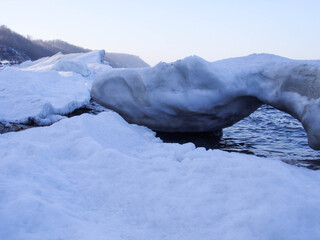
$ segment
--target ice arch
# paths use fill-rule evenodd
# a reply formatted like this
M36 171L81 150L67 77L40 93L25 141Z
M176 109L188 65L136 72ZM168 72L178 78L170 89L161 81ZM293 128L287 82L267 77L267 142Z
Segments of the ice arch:
M246 57L228 59L215 62L208 62L196 56L189 57L172 63L160 63L153 68L130 69L117 69L109 71L97 78L92 87L91 96L98 102L122 115L128 122L146 126L156 131L179 132L195 132L214 131L230 126L249 115L264 103L268 104L290 114L301 122L307 133L309 145L314 149L320 149L320 61L311 61L293 60L269 54L254 54Z

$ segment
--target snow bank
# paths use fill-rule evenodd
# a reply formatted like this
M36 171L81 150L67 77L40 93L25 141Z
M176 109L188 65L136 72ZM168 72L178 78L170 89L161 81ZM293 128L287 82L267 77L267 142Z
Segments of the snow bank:
M27 122L31 119L42 125L42 124L47 125L62 118L54 115L59 115L66 114L88 103L90 99L88 86L86 86L86 82L79 74L70 73L62 74L54 71L44 72L22 71L15 68L6 68L0 72L1 99L0 102L0 122L17 122L22 123Z
M52 70L59 71L74 72L80 74L85 77L87 77L91 74L96 74L102 71L107 70L111 68L109 65L103 64L104 60L105 52L104 50L98 50L85 53L80 53L66 54L58 53L50 57L46 57L32 62L30 61L25 62L20 65L20 68L27 70L44 71L48 71Z
M94 51L89 53L79 54L70 54L64 55L60 53L51 57L43 58L33 62L30 61L23 63L18 67L5 68L0 71L0 122L8 122L25 123L31 121L41 125L47 125L61 119L63 114L69 113L87 104L90 99L90 90L92 82L95 76L101 72L110 69L111 67L102 63L104 51Z
M120 116L113 112L107 112L94 116L85 114L80 116L62 120L49 127L29 129L21 132L0 135L0 239L12 240L55 239L93 239L97 240L114 239L156 239L236 239L240 240L261 239L302 239L315 240L320 238L320 172L295 167L275 160L214 150L206 151L202 148L195 149L194 144L164 144L148 129L126 123Z
M264 102L290 114L302 123L308 134L308 141L310 146L315 149L320 149L320 92L320 61L302 61L292 60L269 54L253 54L253 55L210 63L196 56L186 58L169 64L161 63L152 68L137 69L113 70L97 78L93 85L91 93L92 97L101 104L118 112L129 122L144 125L154 130L168 132L191 132L214 131L230 126L252 113Z

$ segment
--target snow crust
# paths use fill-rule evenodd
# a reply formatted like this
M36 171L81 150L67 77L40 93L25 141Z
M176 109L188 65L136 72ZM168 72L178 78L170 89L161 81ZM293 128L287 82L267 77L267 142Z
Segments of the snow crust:
M153 68L114 70L107 72L96 79L92 87L91 95L99 103L118 112L129 122L146 126L154 130L168 132L195 132L214 131L230 126L249 115L264 103L268 104L290 114L301 122L308 134L308 141L310 146L315 149L320 149L320 88L320 61L313 61L293 60L269 54L255 54L245 57L236 58L213 62L208 62L196 56L189 57L172 63L160 63Z
M295 240L302 239L315 240L320 238L320 172L288 165L277 160L261 158L216 150L195 149L194 144L166 144L155 138L153 132L144 127L128 124L117 114L110 111L95 116L86 114L68 119L64 119L48 127L30 129L20 132L0 135L0 239L12 240L65 239L89 240L122 239L191 239L236 239L240 240L261 239L286 239Z
M90 97L90 91L93 80L99 73L107 71L112 68L110 66L103 64L104 51L91 51L93 52L78 54L70 54L64 55L60 53L53 56L40 59L36 61L28 61L23 63L17 67L9 67L5 68L0 71L0 122L12 122L25 123L31 121L41 125L48 125L63 118L61 115L69 113L82 106L88 104Z
M79 74L87 78L90 74L97 74L97 73L111 68L109 65L103 64L104 60L105 52L104 50L98 50L85 53L80 53L66 54L58 53L50 57L46 57L35 61L27 61L21 64L20 67L26 70L44 71L48 71L52 70L66 72L74 72Z

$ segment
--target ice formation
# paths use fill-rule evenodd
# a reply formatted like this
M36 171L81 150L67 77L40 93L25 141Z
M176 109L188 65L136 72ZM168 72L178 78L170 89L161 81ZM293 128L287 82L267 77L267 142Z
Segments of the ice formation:
M42 58L36 61L28 61L23 63L16 67L8 67L0 70L0 122L5 123L24 123L32 121L39 125L48 125L61 119L63 115L71 112L87 104L90 100L90 93L91 85L95 76L110 69L109 65L103 64L104 51L93 51L88 53L70 54L64 55L59 53L51 57Z
M153 68L114 70L109 71L96 79L92 86L91 95L95 100L122 115L128 122L146 126L154 130L172 132L201 132L218 130L230 126L249 115L264 103L272 106L290 114L301 122L308 135L308 144L314 149L320 149L320 61L313 61L293 60L269 54L254 54L249 56L223 60L215 62L208 62L196 56L189 57L172 63L160 63Z
M78 53L66 54L58 53L50 57L45 57L35 61L27 61L21 64L20 63L20 68L25 70L42 71L49 71L51 70L63 72L72 72L77 73L83 76L83 77L87 77L91 74L95 74L100 71L112 68L109 65L103 64L105 54L105 50L98 50L85 53Z

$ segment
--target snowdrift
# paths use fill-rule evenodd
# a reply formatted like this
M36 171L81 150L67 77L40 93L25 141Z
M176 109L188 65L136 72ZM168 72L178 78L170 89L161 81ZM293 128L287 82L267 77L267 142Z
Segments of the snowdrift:
M64 55L60 53L53 56L40 59L36 61L28 61L23 63L17 67L11 67L5 68L0 71L0 122L25 123L30 121L35 122L39 125L47 125L63 118L63 115L71 112L87 104L90 99L90 92L92 81L99 73L107 71L112 68L103 63L104 51L94 51L83 54L70 54Z
M111 68L108 64L103 64L104 62L105 50L97 50L87 53L80 53L66 54L58 53L50 57L46 57L35 61L27 61L21 64L20 67L25 70L44 71L48 71L52 70L66 72L72 72L77 73L83 76L83 77L87 77L91 74L95 75L99 72L107 70Z
M226 239L253 240L286 239L295 240L302 239L315 240L320 238L320 172L295 167L276 160L213 150L207 151L202 148L195 149L194 144L166 144L154 137L154 133L146 128L128 124L117 114L110 111L95 116L86 114L68 119L64 119L48 127L30 129L20 132L0 135L0 239L12 240L65 239L75 240L136 239L183 239L187 240L202 239Z
M204 132L218 130L230 126L249 115L264 103L268 104L290 114L301 122L308 135L308 144L315 149L320 149L320 83L320 61L300 61L267 54L254 54L249 56L213 62L208 62L196 56L190 57L171 63L161 63L152 68L115 70L109 71L96 79L92 87L91 95L97 102L114 110L123 116L128 122L146 126L156 131L171 132Z

